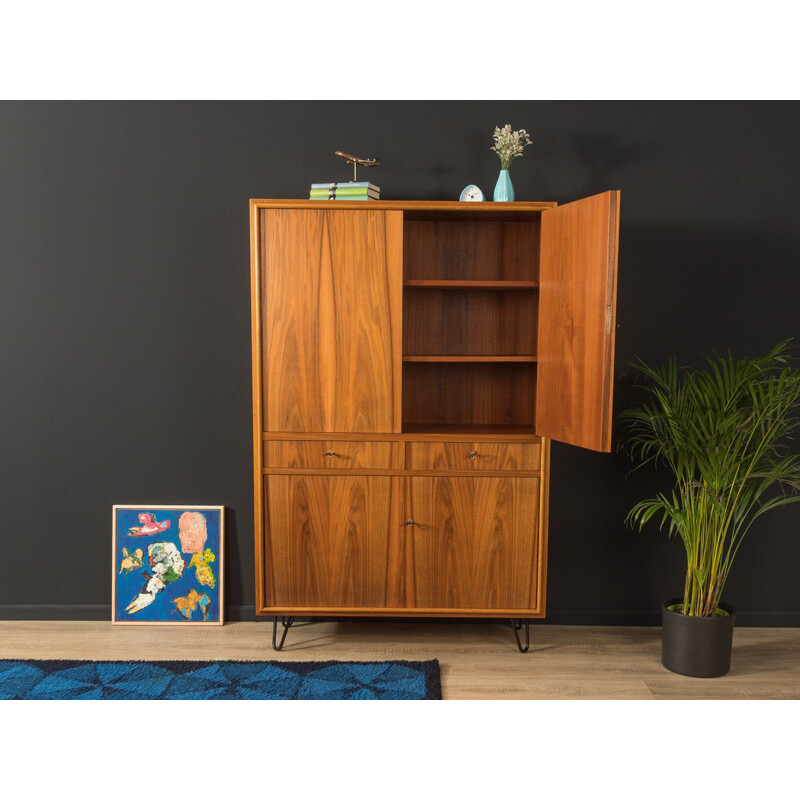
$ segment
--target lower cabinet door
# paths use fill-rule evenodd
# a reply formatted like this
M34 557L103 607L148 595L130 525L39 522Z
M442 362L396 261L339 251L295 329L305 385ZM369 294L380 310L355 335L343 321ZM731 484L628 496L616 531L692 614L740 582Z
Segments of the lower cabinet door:
M539 559L538 545L539 477L412 477L407 479L406 492L407 536L413 537L405 549L412 562L409 590L413 597L412 607L434 609L537 610Z
M265 582L267 605L279 607L381 607L387 604L387 571L392 510L392 481L390 477L366 476L270 475L265 478Z

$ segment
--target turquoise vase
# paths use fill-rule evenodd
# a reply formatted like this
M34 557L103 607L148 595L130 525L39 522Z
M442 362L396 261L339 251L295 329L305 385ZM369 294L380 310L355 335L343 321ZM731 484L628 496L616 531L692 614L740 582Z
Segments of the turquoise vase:
M508 169L501 169L494 191L493 198L495 202L509 202L514 201L515 197L514 190Z

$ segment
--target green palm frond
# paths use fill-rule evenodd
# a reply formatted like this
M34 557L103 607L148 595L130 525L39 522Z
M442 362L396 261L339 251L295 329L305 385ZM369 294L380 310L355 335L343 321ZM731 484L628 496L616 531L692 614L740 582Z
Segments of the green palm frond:
M800 370L790 363L789 340L777 344L764 357L736 359L730 354L706 356L703 368L682 367L673 357L657 368L639 360L632 365L646 400L619 415L623 426L622 445L638 469L648 464L668 467L675 481L669 497L664 492L635 504L625 521L638 530L655 517L669 535L679 535L687 552L687 567L684 604L685 613L704 616L715 614L734 556L753 521L767 511L800 500L800 456L793 454L787 444L800 427Z

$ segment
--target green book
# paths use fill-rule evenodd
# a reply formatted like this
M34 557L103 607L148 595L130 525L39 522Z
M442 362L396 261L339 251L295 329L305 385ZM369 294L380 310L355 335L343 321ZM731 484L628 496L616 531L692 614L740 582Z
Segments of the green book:
M312 183L310 188L313 190L320 189L330 190L331 189L337 189L356 188L367 189L379 193L380 189L378 186L369 182L356 182L350 181L346 182Z
M349 188L345 189L310 189L310 197L326 198L330 197L363 196L378 198L378 193L367 189L355 188Z
M373 201L379 198L365 195L353 196L341 196L331 197L326 194L322 196L310 196L309 199L314 200L328 200L344 202L345 201Z

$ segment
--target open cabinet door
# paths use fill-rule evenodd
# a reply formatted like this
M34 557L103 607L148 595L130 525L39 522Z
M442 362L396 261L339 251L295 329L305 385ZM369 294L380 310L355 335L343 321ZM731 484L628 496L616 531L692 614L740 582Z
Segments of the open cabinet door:
M619 207L619 191L611 191L542 211L536 417L536 433L554 440L598 451L609 452L611 443L612 401Z

